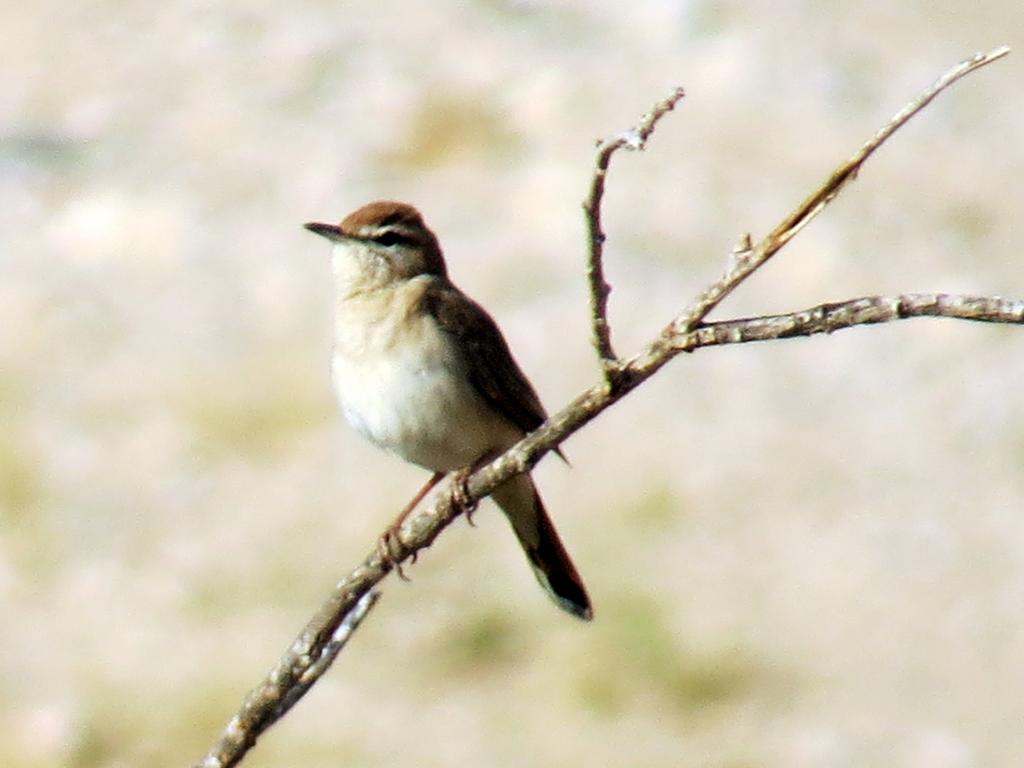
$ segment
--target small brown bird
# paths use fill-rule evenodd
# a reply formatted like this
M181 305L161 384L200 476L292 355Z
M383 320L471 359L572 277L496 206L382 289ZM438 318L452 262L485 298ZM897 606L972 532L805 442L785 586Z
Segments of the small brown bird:
M475 466L505 451L547 418L537 394L513 358L505 340L491 316L450 282L439 242L415 208L400 202L378 201L356 210L339 224L307 223L305 228L332 241L332 267L336 286L335 345L332 364L336 392L348 422L368 440L412 463L433 470L434 474L406 510L410 511L446 473ZM503 484L491 494L507 516L541 584L561 608L588 621L593 613L587 592L544 507L530 475L523 474Z

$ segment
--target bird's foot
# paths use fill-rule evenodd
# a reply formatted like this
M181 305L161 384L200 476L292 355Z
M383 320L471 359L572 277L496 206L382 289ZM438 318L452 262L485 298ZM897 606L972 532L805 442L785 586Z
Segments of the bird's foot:
M405 581L410 581L401 567L402 553L405 548L402 543L399 534L402 524L428 492L445 476L443 472L435 472L380 537L377 542L377 553L383 564L394 569L400 578ZM418 552L414 550L411 554L410 562L414 564L417 558Z
M468 488L468 480L479 464L474 465L455 471L452 476L452 499L463 511L469 524L475 526L473 515L479 504L478 500L472 498Z
M411 581L405 573L401 565L402 543L399 537L400 521L398 525L392 525L378 538L376 547L378 556L385 565L395 570L400 579L404 581ZM412 553L411 562L415 563L416 553Z

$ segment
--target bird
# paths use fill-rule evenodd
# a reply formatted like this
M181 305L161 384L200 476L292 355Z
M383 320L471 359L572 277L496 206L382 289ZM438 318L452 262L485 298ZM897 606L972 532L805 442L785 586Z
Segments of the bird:
M509 448L547 419L546 412L532 384L516 362L499 327L488 312L451 282L439 241L414 205L382 199L362 206L336 224L309 222L304 228L330 241L334 291L334 342L331 365L335 393L349 426L376 446L434 473L389 530L396 532L403 519L447 473L467 473ZM588 622L594 613L586 587L558 534L529 473L523 473L498 486L491 495L506 516L540 584L560 608Z

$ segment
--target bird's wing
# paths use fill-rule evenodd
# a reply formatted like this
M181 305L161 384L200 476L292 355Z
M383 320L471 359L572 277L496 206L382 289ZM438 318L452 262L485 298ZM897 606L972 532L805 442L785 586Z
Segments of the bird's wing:
M492 407L525 433L533 431L546 419L546 413L534 389L514 359L500 330L490 315L479 305L446 280L435 280L422 296L427 311L431 313L442 330L455 338L463 356L467 374L472 385Z

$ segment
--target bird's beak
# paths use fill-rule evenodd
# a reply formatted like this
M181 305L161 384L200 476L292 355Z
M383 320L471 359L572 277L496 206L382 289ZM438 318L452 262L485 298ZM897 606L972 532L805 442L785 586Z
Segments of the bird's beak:
M349 239L339 226L330 224L312 222L304 224L304 228L316 234L335 242L341 241Z

